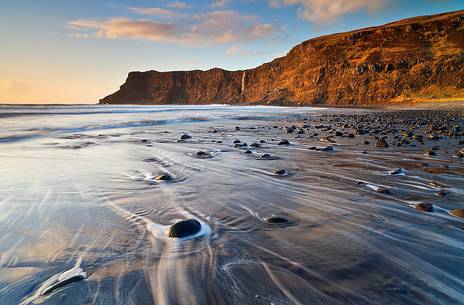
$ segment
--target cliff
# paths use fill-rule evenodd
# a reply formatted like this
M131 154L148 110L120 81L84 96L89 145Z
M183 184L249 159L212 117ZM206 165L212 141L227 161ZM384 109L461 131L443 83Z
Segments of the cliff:
M304 105L309 104L348 105L379 105L395 101L424 97L429 98L460 98L464 97L464 10L442 14L411 18L381 26L320 37L303 42L292 49L287 55L252 69L237 71L229 71L217 68L207 70L160 72L155 71L139 72L130 72L126 81L118 91L100 100L104 104L209 104L213 103L246 104Z

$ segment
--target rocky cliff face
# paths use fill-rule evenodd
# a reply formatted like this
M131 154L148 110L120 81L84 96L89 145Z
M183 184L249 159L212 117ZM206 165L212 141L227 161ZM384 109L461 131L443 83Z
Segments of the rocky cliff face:
M346 105L378 105L397 100L425 97L464 97L464 10L444 14L412 18L380 26L344 33L335 34L308 40L293 48L287 55L252 69L237 71L228 71L216 68L206 71L186 71L164 72L150 71L129 73L127 80L118 91L102 99L99 103L118 104L209 104L213 103L298 105L315 104Z

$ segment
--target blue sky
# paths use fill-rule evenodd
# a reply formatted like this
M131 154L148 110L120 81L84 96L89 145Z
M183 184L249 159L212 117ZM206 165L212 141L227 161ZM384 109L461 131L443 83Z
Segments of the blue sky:
M408 17L464 9L464 1L459 0L247 0L168 1L144 0L131 1L125 0L98 1L94 0L67 1L48 0L2 0L0 4L0 36L2 43L2 50L0 54L0 102L41 103L45 102L82 103L95 103L100 98L116 90L125 79L129 71L206 69L217 67L233 70L253 67L286 53L295 45L303 41L317 36L381 24Z

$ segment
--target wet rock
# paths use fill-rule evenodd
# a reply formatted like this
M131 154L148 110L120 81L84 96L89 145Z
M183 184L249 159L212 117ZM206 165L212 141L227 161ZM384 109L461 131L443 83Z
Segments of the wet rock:
M196 153L196 157L199 158L212 158L211 154L203 151L199 151L197 152Z
M264 220L269 223L276 224L288 223L289 221L286 219L282 217L277 216L274 216L266 218Z
M436 153L432 150L426 150L424 153L425 156L436 156Z
M387 143L385 138L378 138L377 136L376 140L375 147L380 148L386 148L388 147L388 143Z
M434 210L434 208L432 204L430 203L420 203L415 205L415 208L418 210L426 212L433 212Z
M280 169L282 170L276 170L274 173L277 175L286 175L287 173L288 172L284 169Z
M247 150L243 153L248 154L252 154L252 151L251 150Z
M446 188L449 187L439 182L434 181L430 181L428 184L429 186L437 188Z
M404 175L405 173L405 172L402 168L398 168L400 169L397 169L388 173L391 175Z
M234 144L242 143L241 142L241 141L237 139L238 140L234 140L233 143Z
M327 146L323 148L322 147L321 151L326 152L330 152L334 151L334 148L331 146Z
M293 133L295 129L292 127L286 127L286 133Z
M259 143L263 144L267 142L265 140L261 140L260 139Z
M191 139L192 137L191 136L187 134L183 134L180 138L182 140Z
M172 176L166 173L164 174L162 174L156 177L155 176L155 180L160 181L170 181L174 178Z
M257 143L252 143L250 146L254 148L258 148L262 146L261 145Z
M458 209L460 208L452 210L451 209L450 214L456 217L463 218L464 218L464 209Z
M277 144L280 145L290 145L290 142L288 140L284 139L282 140Z
M260 157L263 159L270 159L273 157L269 154L264 154Z
M180 221L171 226L168 233L168 236L172 238L181 238L189 236L194 235L200 231L201 227L201 225L199 221L195 219L190 219L186 220Z

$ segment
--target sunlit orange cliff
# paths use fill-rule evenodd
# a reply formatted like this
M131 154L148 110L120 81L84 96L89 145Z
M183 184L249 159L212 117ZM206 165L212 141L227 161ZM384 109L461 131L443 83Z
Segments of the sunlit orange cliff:
M464 10L442 14L411 18L380 26L315 38L304 42L296 46L285 56L251 69L236 71L228 71L217 68L205 71L200 70L163 72L152 71L142 72L130 72L126 81L118 91L100 100L100 104L209 104L214 103L249 104L302 105L316 104L339 105L376 105L417 98L464 98Z

